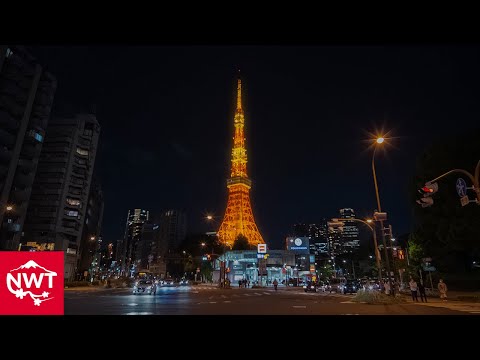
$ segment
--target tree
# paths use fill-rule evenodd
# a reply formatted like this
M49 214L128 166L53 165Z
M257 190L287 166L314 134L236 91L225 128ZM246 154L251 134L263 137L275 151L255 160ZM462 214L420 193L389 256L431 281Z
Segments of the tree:
M235 240L233 245L232 250L250 250L253 248L252 247L249 243L247 238L244 235L240 234L239 234Z
M452 273L469 271L471 267L472 258L480 256L480 228L478 224L480 217L480 206L472 204L462 207L456 192L456 180L460 177L464 178L471 187L470 180L460 174L453 174L439 180L439 191L433 196L434 204L430 207L422 208L415 202L418 197L418 191L425 183L452 169L464 169L472 173L480 157L480 143L478 139L480 135L480 130L475 133L442 139L432 144L418 159L416 173L409 186L409 192L414 214L415 223L411 245L418 246L422 251L424 256L431 257L438 271ZM475 195L470 191L469 195L472 200Z

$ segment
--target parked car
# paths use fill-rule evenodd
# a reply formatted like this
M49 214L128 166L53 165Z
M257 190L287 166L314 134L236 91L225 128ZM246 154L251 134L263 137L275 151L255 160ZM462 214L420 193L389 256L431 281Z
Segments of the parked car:
M144 294L155 295L156 293L156 284L150 280L140 280L136 282L135 283L133 289L133 294L135 295L140 294Z

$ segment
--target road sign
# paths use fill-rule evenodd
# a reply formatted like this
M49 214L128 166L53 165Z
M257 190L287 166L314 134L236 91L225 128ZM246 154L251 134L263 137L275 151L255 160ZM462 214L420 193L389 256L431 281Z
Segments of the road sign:
M469 198L468 196L464 196L460 198L461 205L464 206L468 205L469 203Z
M265 254L267 251L267 245L265 244L258 244L257 247L257 252L261 254Z
M457 193L461 198L465 197L467 194L467 185L463 178L458 178L456 183L456 187ZM462 206L464 206L463 204L462 202Z

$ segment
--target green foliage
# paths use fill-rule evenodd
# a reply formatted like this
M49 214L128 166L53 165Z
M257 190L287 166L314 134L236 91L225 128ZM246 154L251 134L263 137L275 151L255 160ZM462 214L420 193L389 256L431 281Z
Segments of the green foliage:
M378 291L359 290L353 298L352 301L360 303L375 304L384 304L382 305L395 304L404 303L407 301L400 295L390 296Z
M328 264L323 267L319 269L319 278L324 281L332 278L332 277L334 273L334 269L332 265Z
M251 250L252 248L249 243L247 238L244 235L240 234L239 234L235 240L233 245L232 250Z

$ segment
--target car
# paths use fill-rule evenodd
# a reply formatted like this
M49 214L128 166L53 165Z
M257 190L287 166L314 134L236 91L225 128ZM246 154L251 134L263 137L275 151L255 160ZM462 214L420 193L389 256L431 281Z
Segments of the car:
M343 288L343 292L344 294L351 293L356 293L361 287L360 283L357 281L353 280L349 280L344 284Z
M325 292L334 293L338 293L342 291L344 283L342 279L332 278L326 284L324 290Z
M133 294L135 295L140 294L144 294L155 295L156 293L156 284L150 280L139 280L135 282L133 289Z
M172 278L167 278L163 280L163 286L174 286L174 279Z
M313 282L307 282L303 287L304 291L307 292L316 292L317 290L317 285Z

